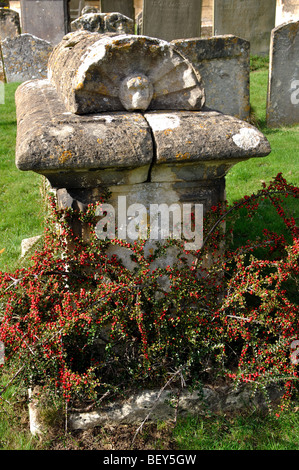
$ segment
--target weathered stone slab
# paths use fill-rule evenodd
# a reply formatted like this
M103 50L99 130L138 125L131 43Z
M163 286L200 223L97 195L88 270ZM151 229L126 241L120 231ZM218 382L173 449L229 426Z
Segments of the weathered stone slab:
M275 25L277 26L290 21L298 21L299 19L299 0L277 0L276 5L276 20Z
M53 187L95 187L101 184L131 184L146 181L153 156L152 140L149 128L142 115L134 113L97 114L81 116L69 113L63 104L58 98L55 88L47 81L34 80L23 84L16 92L16 101L18 109L18 128L16 158L17 167L22 170L32 170L46 175Z
M252 126L231 116L224 115L220 113L211 111L191 112L176 112L168 113L155 111L144 115L150 126L155 140L156 158L151 173L151 181L155 182L168 181L179 181L210 180L224 176L232 165L242 160L260 155L265 155L269 153L269 145L262 133Z
M13 38L17 36L21 33L20 24L20 20L19 15L16 11L9 9L4 8L0 8L0 41L5 39L6 38Z
M67 0L44 0L40 1L36 0L22 0L21 4L22 20L22 33L29 33L37 37L45 40L54 45L58 44L62 39L64 35L68 33L68 19Z
M142 33L147 36L155 37L170 41L174 39L178 39L200 37L201 33L201 0L144 0L143 5L143 10Z
M299 124L299 21L296 22L290 22L273 29L271 37L269 81L267 105L267 125L270 127L277 127L285 125Z
M199 74L195 73L191 64L175 50L173 46L165 41L148 37L129 35L112 36L96 34L85 31L80 31L66 35L64 39L54 50L49 61L49 78L54 85L69 111L79 114L110 111L158 109L173 109L196 110L201 109L204 103L204 93Z
M250 46L248 41L229 35L209 38L178 40L172 41L176 48L191 62L193 66L200 74L205 91L206 105L208 107L236 117L240 119L248 120L250 115L250 92L249 87L250 65Z
M212 412L233 412L239 410L251 409L268 410L267 400L261 391L255 392L249 387L240 387L236 389L230 386L214 387L204 386L202 392L183 390L180 394L178 390L146 390L133 394L126 400L117 400L115 403L107 404L91 412L81 412L71 413L69 420L69 426L71 430L87 429L108 424L112 425L129 424L140 424L148 416L150 421L174 421L177 412L180 417L191 415L196 415L205 414L207 409ZM284 391L278 387L274 386L267 389L270 401L273 405L279 403ZM179 396L178 402L174 397Z
M136 18L135 17L134 8L134 0L100 0L100 10L102 13L106 13L117 12L122 14L132 19Z
M85 30L91 32L96 32L100 33L113 32L120 34L134 34L134 21L131 19L119 13L89 13L81 16L75 20L71 23L71 27L72 31Z
M80 116L68 112L65 106L59 98L55 89L47 80L35 80L23 84L16 92L18 127L16 158L17 167L22 170L31 170L44 174L54 187L75 188L96 187L101 184L110 186L115 184L130 185L151 181L155 183L166 181L172 182L220 179L232 165L241 160L267 155L271 150L265 136L252 126L238 119L215 112L147 112L144 117L138 113L121 113L113 112Z
M269 55L270 34L275 25L275 16L276 4L275 0L265 0L261 1L253 0L214 0L214 30L213 32L214 36L231 34L249 41L251 49L250 52L254 55Z
M7 38L2 43L2 50L5 73L7 82L22 82L37 78L47 78L47 66L48 60L53 48L51 44L30 34L22 34L12 39Z

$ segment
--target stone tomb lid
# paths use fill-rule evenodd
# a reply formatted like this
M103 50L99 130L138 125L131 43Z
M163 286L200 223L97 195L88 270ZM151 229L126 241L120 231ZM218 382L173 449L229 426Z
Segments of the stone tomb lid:
M249 158L267 156L271 151L269 143L262 133L250 124L236 118L212 110L190 111L175 111L169 110L141 112L111 112L80 115L69 112L60 98L54 86L47 80L34 80L23 83L17 90L16 98L18 129L16 151L16 165L21 170L30 170L45 175L54 187L75 188L95 187L99 185L132 184L151 181L151 172L165 164L170 166L220 164L224 162L230 166L238 162Z

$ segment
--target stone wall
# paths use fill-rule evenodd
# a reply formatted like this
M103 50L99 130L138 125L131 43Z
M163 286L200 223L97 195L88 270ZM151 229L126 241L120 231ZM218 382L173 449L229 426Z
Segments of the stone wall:
M276 20L275 25L277 26L290 21L298 21L299 19L299 0L277 0L276 15Z

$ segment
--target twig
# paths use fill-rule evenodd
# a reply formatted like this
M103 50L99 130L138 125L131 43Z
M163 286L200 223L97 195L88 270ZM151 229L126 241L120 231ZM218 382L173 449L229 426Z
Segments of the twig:
M144 425L156 407L161 396L166 387L173 381L175 377L182 373L182 371L184 367L183 367L179 369L174 373L173 373L169 380L168 380L160 390L156 398L152 407L147 415L144 419L141 424L136 431L133 438L131 446L133 446L138 433L142 431Z

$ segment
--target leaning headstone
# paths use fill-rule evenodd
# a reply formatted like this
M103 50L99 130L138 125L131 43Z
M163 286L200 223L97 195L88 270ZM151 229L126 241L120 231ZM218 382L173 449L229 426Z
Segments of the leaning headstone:
M20 23L19 14L15 11L8 9L4 8L0 8L0 41L3 40L8 37L11 38L18 36L21 32L20 27Z
M142 34L148 36L160 38L169 41L177 39L200 37L201 33L201 0L144 0L143 7L143 11Z
M22 0L21 4L22 20L22 33L28 33L45 40L55 45L59 43L68 31L68 19L67 0L45 0L41 1L33 0Z
M275 18L276 4L275 0L265 0L261 1L253 0L214 0L214 36L232 34L247 40L250 42L251 50L251 55L269 55L270 34L275 25Z
M100 10L102 13L117 12L118 12L130 18L134 19L135 15L134 10L134 0L100 0Z
M7 82L22 82L37 78L47 78L47 65L50 54L52 52L53 46L48 42L29 34L22 34L17 37L12 39L8 38L2 42L2 50L5 73Z
M289 22L275 28L272 32L271 37L269 79L267 107L267 125L270 127L277 127L287 125L299 124L299 21L295 22Z
M286 22L291 21L298 21L299 19L299 0L277 0L276 13L276 26L277 26Z
M171 41L175 46L185 57L189 59L193 66L199 73L202 79L205 90L206 102L207 107L217 110L244 120L248 120L250 113L249 79L250 67L249 41L229 35L209 38L179 40Z
M73 31L84 30L92 32L104 33L109 32L116 32L120 34L134 34L134 22L132 19L125 16L119 13L89 13L84 15L83 15L71 23L71 30Z
M0 86L1 84L1 83L5 82L4 66L3 63L2 52L1 41L0 44ZM1 96L0 98L1 100Z

